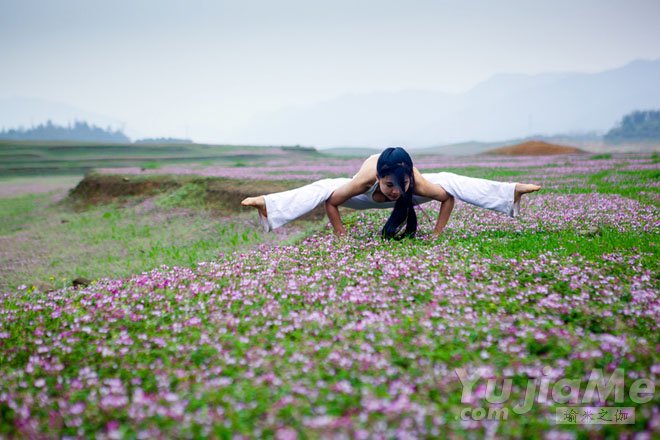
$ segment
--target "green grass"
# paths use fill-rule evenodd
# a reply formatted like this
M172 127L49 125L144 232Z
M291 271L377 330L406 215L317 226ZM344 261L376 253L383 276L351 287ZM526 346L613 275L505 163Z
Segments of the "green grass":
M141 167L145 169L157 169L161 167L161 165L159 162L153 161L149 161L151 162L147 162L143 163Z
M583 175L569 175L568 178L581 178L586 180L585 185L573 186L569 188L562 188L554 191L560 193L569 193L573 194L586 193L618 194L622 196L641 201L641 202L658 206L659 202L660 188L652 185L660 180L660 170L615 170L602 171L585 176Z
M167 195L148 212L141 212L138 207L111 205L93 207L83 212L75 212L66 204L53 205L48 195L28 195L7 199L0 199L0 234L5 238L0 271L2 289L14 288L22 284L41 286L41 290L69 285L73 279L82 276L93 280L105 277L125 277L163 265L176 266L195 266L198 262L216 259L221 254L270 240L256 226L252 213L238 214L231 218L222 217L210 210L196 209L197 199L190 197L189 186Z
M75 174L54 175L44 176L12 176L4 175L0 176L0 190L3 186L42 185L58 185L72 187L85 176L82 174L73 173ZM46 191L38 191L42 193Z
M648 233L636 232L620 232L612 228L602 227L577 231L546 231L538 232L534 231L518 233L512 232L489 231L483 232L476 236L466 238L455 236L443 242L444 246L453 246L472 249L479 258L489 258L495 256L500 256L506 258L520 258L535 259L540 255L550 251L558 257L568 257L579 253L587 261L599 262L603 254L614 253L641 254L641 261L644 267L658 269L658 245L657 240L649 240Z
M29 194L23 196L7 199L0 198L0 236L9 235L26 228L28 224L33 223L37 216L37 212L40 207L47 203L49 196L42 194Z
M205 205L205 200L207 188L203 181L193 181L185 184L180 188L172 192L166 193L157 199L155 203L159 206L165 208L173 208L178 207L193 208Z

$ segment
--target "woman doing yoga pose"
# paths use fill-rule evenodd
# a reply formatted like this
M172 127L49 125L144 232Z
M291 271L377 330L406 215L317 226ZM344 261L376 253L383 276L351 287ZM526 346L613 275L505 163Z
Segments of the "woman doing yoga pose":
M287 191L254 197L248 197L240 203L257 209L260 219L266 230L277 228L312 210L321 203L325 203L326 212L335 233L340 236L346 233L338 208L343 206L355 209L375 209L394 208L382 230L383 237L390 238L400 235L414 236L417 230L417 219L414 206L434 200L441 202L439 214L433 232L434 236L441 234L453 210L455 198L480 207L497 211L515 218L519 213L521 195L541 190L540 185L502 182L469 177L446 172L421 174L413 165L411 157L402 147L390 147L378 155L373 155L364 161L354 178L335 178L323 179L302 187Z

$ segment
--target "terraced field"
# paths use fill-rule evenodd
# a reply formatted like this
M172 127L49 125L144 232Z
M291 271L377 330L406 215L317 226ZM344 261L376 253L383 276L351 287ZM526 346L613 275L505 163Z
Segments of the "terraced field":
M378 236L387 212L346 212L349 237L335 238L321 219L299 237L282 244L259 235L197 260L184 240L178 247L181 259L155 268L151 259L131 274L116 276L110 266L97 265L98 276L89 286L46 289L27 283L2 291L0 305L0 435L36 437L162 438L175 437L258 438L634 438L651 438L660 434L660 413L655 381L660 370L658 361L660 304L658 260L660 167L657 155L630 155L445 159L421 158L416 165L423 170L449 170L478 177L537 182L545 189L526 198L521 219L512 219L459 202L443 236L434 240L430 234L437 206L425 205L418 215L422 229L415 240L384 241ZM296 178L306 171L321 175L350 175L354 162L324 166L310 164L272 163L249 174L269 175L272 182ZM163 209L181 209L183 185L156 197ZM205 185L195 193L196 207L210 207ZM21 213L15 211L14 230L4 230L5 237L21 232ZM234 218L257 226L250 213L236 213ZM231 178L218 166L205 178ZM107 220L133 206L125 200ZM106 234L119 231L116 221ZM152 172L135 171L148 179Z

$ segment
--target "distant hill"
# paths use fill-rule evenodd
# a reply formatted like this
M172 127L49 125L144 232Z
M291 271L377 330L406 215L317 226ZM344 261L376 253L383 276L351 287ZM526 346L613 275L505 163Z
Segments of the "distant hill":
M337 148L331 148L319 150L321 153L335 156L346 157L367 157L371 155L380 153L382 150L373 148L359 147L341 147Z
M436 155L459 156L473 155L482 153L487 150L506 145L510 145L512 141L488 142L483 142L469 141L467 142L463 142L427 148L416 149L412 150L419 155Z
M587 153L584 151L575 147L553 144L541 141L529 141L518 144L489 150L485 152L485 154L498 155L519 155L534 156L549 155L574 154Z
M125 134L118 130L114 130L109 127L105 129L83 122L77 121L73 125L65 126L54 125L50 120L45 123L26 129L22 128L5 130L0 132L0 139L4 140L31 141L72 141L122 143L130 143L130 139Z

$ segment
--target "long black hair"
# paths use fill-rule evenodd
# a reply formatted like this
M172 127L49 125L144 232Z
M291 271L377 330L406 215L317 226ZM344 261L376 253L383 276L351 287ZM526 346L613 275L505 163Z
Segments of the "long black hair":
M386 149L380 154L377 164L377 174L379 179L392 175L395 184L400 188L401 195L397 200L390 216L382 230L382 234L383 238L396 238L402 225L405 221L405 230L402 237L414 237L417 230L417 218L413 204L414 185L413 164L410 156L402 147L391 147ZM409 177L409 186L407 191L405 191L405 177Z

